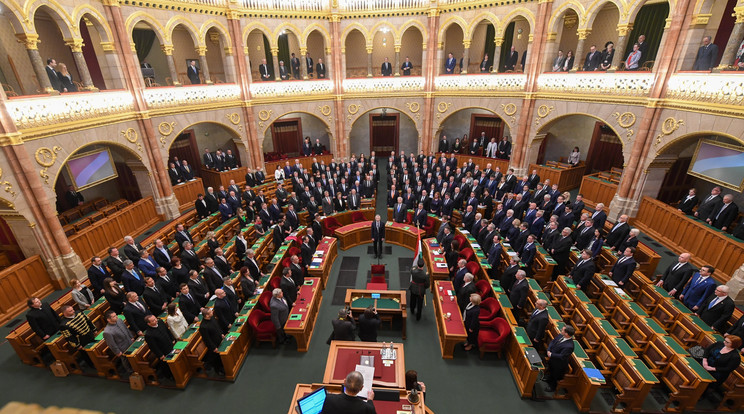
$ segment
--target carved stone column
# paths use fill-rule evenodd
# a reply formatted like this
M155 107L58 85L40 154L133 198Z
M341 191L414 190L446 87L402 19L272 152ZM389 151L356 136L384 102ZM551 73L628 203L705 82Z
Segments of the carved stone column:
M428 63L429 65L428 58L429 54L427 50L427 44L425 41L422 46L421 65L421 76L425 76L427 69Z
M400 74L400 65L401 67L400 58L400 50L401 46L400 45L395 45L394 47L395 53L394 76L399 78Z
M26 49L33 68L40 86L42 92L54 95L60 94L58 93L60 92L52 88L51 83L46 72L45 63L42 59L38 50L39 36L36 34L29 34L24 33L20 34L16 34L18 41L24 45Z
M208 65L206 57L206 53L207 49L206 46L200 46L194 49L198 54L201 68L201 72L204 78L205 84L211 84L213 83L210 76Z
M470 45L472 43L469 41L463 41L464 50L463 55L463 66L461 71L461 75L464 75L468 73Z
M366 47L367 55L367 77L369 78L373 77L372 56L372 52L373 50L371 46Z
M275 79L276 81L280 81L282 80L280 74L279 75L280 69L278 57L278 47L272 47L271 50L272 57L274 68Z
M721 69L733 64L739 46L744 38L744 6L739 6L734 8L736 18L736 22L733 28L723 53L719 67L717 69Z
M618 39L615 45L615 52L612 63L611 67L607 72L613 72L617 70L623 62L629 35L633 27L633 23L627 23L617 25Z
M80 74L84 90L93 91L99 91L93 84L88 67L82 52L83 43L83 39L65 39L65 45L70 48L77 67Z
M309 79L307 69L307 49L306 47L304 48L300 48L301 61L300 70L301 78L305 80Z
M112 69L108 71L110 77L106 78L106 73L104 73L104 78L107 84L110 89L123 89L126 87L126 83L124 79L124 72L121 68L122 64L117 53L113 42L101 42L101 47L104 53L104 59L108 67Z
M225 46L223 50L224 50L225 60L224 58L225 83L237 83L236 65L235 62L236 62L233 56L233 50L232 46Z
M169 70L171 79L173 86L181 86L181 83L179 82L178 73L176 69L175 62L173 56L174 46L166 44L160 46L165 55Z
M244 46L243 49L244 58L245 66L245 75L247 79L248 79L250 83L253 83L252 74L249 56L249 51L247 46ZM240 68L237 69L238 76L240 76Z
M501 51L504 39L503 38L495 37L494 42L495 45L492 62L493 61L491 73L498 73L499 68Z
M587 37L591 33L591 29L578 29L578 42L574 61L574 65L570 72L576 72L580 69L583 69L584 50Z
M324 63L326 70L325 79L332 79L333 74L336 69L333 65L334 64L333 59L331 52L331 47L325 47L325 54ZM345 63L345 49L342 49L342 57L341 61ZM342 77L345 77L345 67L341 72ZM317 79L317 73L316 76Z
M434 76L440 75L445 73L444 64L445 60L444 43L440 41L437 45L435 60Z
M738 269L736 270L729 281L725 285L729 287L729 296L734 300L735 304L740 306L744 304L744 264Z

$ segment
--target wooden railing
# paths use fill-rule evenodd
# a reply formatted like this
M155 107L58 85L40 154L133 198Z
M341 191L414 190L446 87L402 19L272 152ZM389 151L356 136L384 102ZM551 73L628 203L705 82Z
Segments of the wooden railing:
M70 237L69 241L74 251L79 255L82 260L87 261L93 256L106 254L108 247L120 245L124 236L129 235L136 236L163 219L157 214L153 197L148 197L134 203L96 223L96 225L85 229Z
M579 191L582 195L586 206L594 209L598 203L603 203L605 206L605 211L609 211L609 206L617 191L618 185L609 181L601 179L599 176L600 172L595 174L587 175L583 177Z
M463 163L467 163L471 159L474 164L478 166L482 172L486 168L487 164L491 163L491 169L495 170L498 167L503 175L506 175L510 164L509 160L505 160L480 156L474 156L463 154L455 154L458 163L458 167L461 167ZM441 157L442 153L437 153L437 162ZM444 154L449 161L449 153ZM387 159L383 159L384 163L387 163Z
M193 207L198 194L204 192L204 187L202 179L197 176L194 180L174 186L173 189L175 195L179 203L179 211L182 212L185 210Z
M301 165L305 168L312 174L311 169L314 157L319 163L323 162L327 165L329 165L334 157L333 154L325 154L323 155L313 155L306 157L295 157L279 160L265 162L265 169L264 171L268 180L272 180L274 177L274 172L277 166L283 167L288 160L291 166L294 166L295 160L299 160ZM291 177L284 177L287 179L291 179Z
M201 173L204 187L213 187L215 192L217 192L220 185L224 186L226 190L229 185L230 180L234 180L237 185L245 181L245 175L247 172L247 167L238 167L238 168L231 170L221 172L204 169L203 168Z
M0 272L0 324L4 324L19 314L26 309L26 301L29 297L34 296L43 297L62 286L55 286L40 256L36 255L5 269Z
M586 167L581 164L575 167L570 166L566 168L565 164L551 163L547 165L530 164L528 171L529 175L533 170L537 170L537 173L543 182L548 178L552 184L558 184L558 191L563 192L568 191L578 187L581 183Z
M692 219L670 206L652 198L644 196L636 217L632 220L632 224L677 253L686 252L692 253L692 262L697 266L713 264L716 270L713 276L723 283L727 283L733 274L744 262L744 243L734 238L729 234L714 228L698 220Z

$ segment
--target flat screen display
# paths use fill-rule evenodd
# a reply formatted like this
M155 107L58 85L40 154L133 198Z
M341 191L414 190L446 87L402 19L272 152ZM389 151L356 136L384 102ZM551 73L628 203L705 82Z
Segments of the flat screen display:
M76 190L80 190L91 187L102 182L116 178L117 174L112 158L111 154L108 149L85 153L68 160L66 165L71 179Z
M706 140L700 140L693 162L689 166L688 174L740 191L744 188L744 148L722 143Z
M325 388L319 388L319 389L309 394L298 400L298 414L320 414L322 410L326 397L327 393Z

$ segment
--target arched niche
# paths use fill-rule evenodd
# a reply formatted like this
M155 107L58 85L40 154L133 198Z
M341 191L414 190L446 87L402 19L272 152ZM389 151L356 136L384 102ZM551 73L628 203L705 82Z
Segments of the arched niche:
M395 73L394 65L395 67L395 36L393 30L386 25L382 25L373 35L372 60L372 73L374 77L381 76L381 67L386 58L387 58L393 68L393 73Z
M616 48L618 36L617 27L620 17L619 11L616 5L612 2L608 0L599 10L596 14L592 23L590 23L591 32L586 40L586 48L585 50L588 54L590 46L595 45L597 52L601 53L605 48L605 43L612 41Z
M27 51L22 42L15 41L16 35L24 35L22 25L16 13L5 3L0 3L0 38L7 40L3 42L4 53L8 56L0 60L0 70L4 74L3 87L8 97L43 93L33 67Z
M406 29L401 38L400 61L401 66L407 56L413 65L411 72L411 76L422 76L424 59L423 41L423 35L418 27L412 25Z
M471 41L469 52L469 58L468 73L481 73L480 66L484 59L487 61L485 65L486 72L490 72L494 61L494 55L495 45L494 41L496 28L492 22L487 19L483 19L475 25L472 30Z
M248 57L252 79L255 81L261 81L260 70L260 66L265 63L269 69L269 73L272 74L270 80L274 79L273 75L274 71L273 62L269 40L264 31L258 28L255 28L249 32L246 38L246 48L248 51Z
M378 157L387 157L390 151L395 150L397 154L401 152L418 154L419 148L419 132L413 119L403 111L393 108L375 108L360 115L353 123L349 134L350 152L356 154L369 154L373 149ZM394 124L397 124L397 144L393 138L389 139L392 142L373 141L371 135L376 132L378 127L395 128ZM385 149L381 149L383 145Z
M468 144L474 135L479 137L481 132L486 132L487 139L486 144L492 138L496 138L497 143L504 136L511 136L510 128L504 120L493 111L489 109L472 107L473 108L463 108L452 113L441 122L435 134L435 142L438 142L445 135L451 146L459 138L462 146L461 153L466 153Z
M450 54L456 59L457 64L454 73L460 73L459 65L460 59L463 59L464 45L463 46L464 33L462 28L459 24L453 23L446 28L444 34L443 51L443 55L439 71L440 74L445 74L445 67Z
M201 68L201 65L197 49L198 41L193 29L180 22L173 29L171 35L171 39L173 46L173 55L176 71L178 74L179 82L183 85L191 85L192 83L189 79L187 71L191 61L194 61L196 66ZM203 70L200 70L200 78L199 83L204 83L204 75Z
M362 32L356 29L352 29L347 35L344 43L345 53L345 67L346 78L358 78L367 76L367 63L366 40Z
M165 52L163 50L164 42L159 35L157 30L149 21L141 20L134 25L131 35L135 48L137 58L141 67L150 66L153 70L154 78L144 83L149 86L172 86L174 81L178 82L178 79L172 79Z
M277 39L278 51L278 62L280 67L282 64L285 66L290 79L298 80L302 79L301 74L301 70L296 70L292 67L291 60L294 57L300 60L300 67L302 64L302 60L300 50L299 33L295 33L291 28L284 28L279 34Z
M37 8L33 16L34 26L39 36L40 41L37 46L44 65L46 65L48 59L54 59L57 63L56 71L61 73L63 64L67 69L78 89L82 89L82 78L78 67L75 61L70 47L65 44L65 36L62 32L69 31L68 27L61 28L59 24L65 24L61 17L53 10L49 7L44 5Z
M332 134L329 127L321 118L306 112L298 112L287 113L274 120L266 130L262 142L262 146L264 154L279 153L292 157L301 155L302 140L306 137L310 137L311 143L315 143L316 139L329 150L333 148L331 140Z
M6 200L0 198L0 240L2 240L3 248L0 252L0 270L34 255L41 255L44 253L40 247L38 240L34 234L34 227L30 226L29 222L16 208L13 204Z
M529 53L528 49L530 44L529 40L531 33L530 23L526 18L521 15L516 15L512 20L505 24L504 28L503 37L504 41L501 48L501 52L499 61L500 63L499 71L505 71L504 67L513 46L518 55L518 61L513 70L519 72L524 71L522 60L526 52L529 59ZM527 64L526 59L524 64Z
M121 68L121 64L114 50L114 45L113 40L108 37L109 33L104 23L99 20L101 16L95 16L90 13L85 13L78 22L80 33L83 40L83 55L94 86L99 90L110 89L124 89L123 74Z
M570 50L574 56L574 60L573 67L576 68L583 60L583 56L576 56L578 41L578 37L579 17L576 11L571 8L567 8L562 15L556 21L557 28L558 50L563 50L565 57ZM551 60L556 56L552 56L548 58Z
M307 40L307 57L312 58L313 70L311 77L309 73L309 78L317 79L316 69L320 58L326 67L331 62L327 62L326 53L325 53L327 45L325 43L325 39L322 33L316 29L309 33ZM328 79L329 72L326 68L326 79Z
M210 74L210 79L215 83L222 83L226 82L231 83L235 81L235 70L233 65L228 65L227 58L225 52L225 48L229 46L223 33L215 27L211 27L207 32L203 40L206 46L206 57Z
M168 158L165 163L167 168L171 162L186 160L198 177L202 167L202 155L207 147L213 154L219 149L226 153L229 149L234 156L239 166L249 166L249 155L239 134L228 126L215 122L204 121L192 124L182 129L168 147Z

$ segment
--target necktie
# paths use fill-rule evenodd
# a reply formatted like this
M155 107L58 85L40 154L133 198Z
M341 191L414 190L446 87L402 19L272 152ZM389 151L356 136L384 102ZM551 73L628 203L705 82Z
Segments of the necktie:
M143 312L144 313L145 311L144 306L139 302L135 302L135 304L139 310Z
M140 277L139 277L134 269L132 269L130 273L138 280L140 280Z
M97 269L102 273L104 273L103 269L99 266L96 266Z
M578 268L579 267L586 261L582 259L577 265L576 267Z
M628 257L624 256L618 261L618 264L623 263L626 259Z
M189 300L193 302L192 296L190 294L190 293L185 296L189 299Z
M673 267L672 272L676 272L682 265L682 263L678 263Z
M718 303L720 298L718 297L715 298L715 299L711 301L708 307L708 309L710 309Z
M535 309L532 314L532 318L533 317L539 313L539 309Z
M724 204L721 209L718 213L715 218L716 218L716 220L718 219L721 214L727 206L727 204Z

